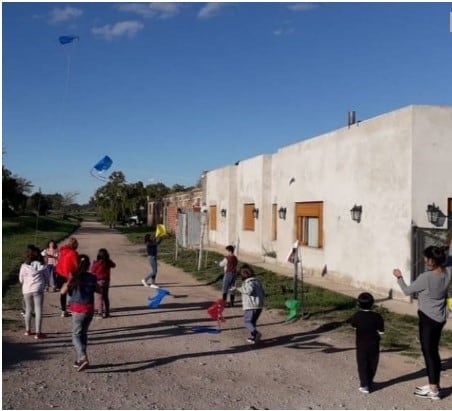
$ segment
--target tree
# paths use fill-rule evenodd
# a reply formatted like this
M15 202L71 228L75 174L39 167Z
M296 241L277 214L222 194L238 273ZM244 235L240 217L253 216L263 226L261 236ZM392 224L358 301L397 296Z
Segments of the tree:
M18 212L23 212L25 209L27 198L26 194L30 192L33 186L28 180L12 174L12 172L2 165L2 210L12 209Z

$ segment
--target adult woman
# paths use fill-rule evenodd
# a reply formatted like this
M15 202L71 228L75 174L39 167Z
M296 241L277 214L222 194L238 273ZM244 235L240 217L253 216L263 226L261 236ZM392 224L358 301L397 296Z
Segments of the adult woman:
M88 255L81 254L79 257L79 264L77 270L73 273L69 282L65 283L61 290L61 294L69 294L71 298L70 303L70 307L72 314L72 321L73 325L72 332L72 339L76 354L76 360L74 364L77 368L77 371L81 371L86 368L89 364L87 353L88 331L89 326L93 318L94 310L94 293L100 291L98 286L96 276L89 272L90 262Z
M25 330L24 335L28 336L32 335L31 330L31 320L33 309L35 314L35 339L45 338L45 335L41 332L42 322L42 311L44 295L45 279L47 272L40 251L37 247L30 245L27 249L25 262L21 265L19 275L19 280L22 285L22 290L25 306Z
M429 384L421 387L416 387L414 394L420 397L434 399L440 399L440 380L441 362L439 354L439 343L442 330L447 319L447 312L446 299L451 278L451 272L444 267L447 259L447 247L428 246L424 251L424 263L429 270L421 274L409 287L405 282L399 269L394 269L393 274L397 279L398 284L405 295L409 295L413 293L418 293L419 337L426 367Z
M55 269L56 273L57 287L62 289L63 285L69 281L73 272L77 269L78 265L78 252L76 251L78 247L78 241L74 236L68 239L68 243L60 247L59 254L59 259L56 265ZM67 299L66 294L61 293L60 298L61 316L64 317L70 316L69 315L66 309Z

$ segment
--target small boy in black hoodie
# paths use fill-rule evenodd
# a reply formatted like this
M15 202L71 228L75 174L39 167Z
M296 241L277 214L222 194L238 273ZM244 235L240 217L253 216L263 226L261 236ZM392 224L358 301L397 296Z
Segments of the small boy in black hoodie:
M369 292L363 292L358 297L358 304L360 311L356 312L350 320L351 326L356 329L356 354L360 384L359 391L366 394L370 392L377 369L379 359L380 337L384 332L384 321L381 315L371 310L374 303L374 298Z

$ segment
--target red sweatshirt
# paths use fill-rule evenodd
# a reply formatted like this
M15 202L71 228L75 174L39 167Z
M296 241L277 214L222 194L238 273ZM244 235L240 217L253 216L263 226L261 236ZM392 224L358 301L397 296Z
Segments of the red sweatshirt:
M96 276L98 281L101 280L105 280L110 281L110 277L111 269L116 267L116 264L111 260L107 261L101 260L98 260L94 261L91 268L91 272Z
M74 249L68 245L65 245L60 248L59 253L59 259L56 265L55 270L58 274L69 279L74 271L75 272L78 266L78 252Z

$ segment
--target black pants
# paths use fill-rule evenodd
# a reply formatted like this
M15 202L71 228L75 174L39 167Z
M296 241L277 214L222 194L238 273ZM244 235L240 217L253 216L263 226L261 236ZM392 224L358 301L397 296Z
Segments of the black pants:
M429 384L435 385L439 385L440 381L441 361L439 354L439 344L442 330L444 326L445 322L441 323L435 321L420 311L418 311L419 321L419 335L422 351L424 358Z
M357 344L356 354L358 369L358 373L361 387L370 387L372 384L376 373L379 360L379 342L372 344Z
M68 281L66 277L59 275L61 274L56 273L56 282L57 288L61 289L64 283L65 283ZM66 311L67 299L67 294L60 294L60 305L61 311Z

